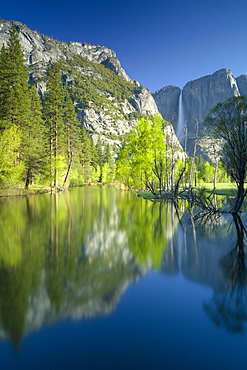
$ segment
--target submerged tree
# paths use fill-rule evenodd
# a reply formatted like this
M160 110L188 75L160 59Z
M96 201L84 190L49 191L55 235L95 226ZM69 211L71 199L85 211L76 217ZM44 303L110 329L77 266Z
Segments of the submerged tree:
M244 96L229 98L225 103L218 103L211 111L205 120L205 124L212 136L221 143L221 157L227 172L237 186L237 194L234 205L231 212L236 214L240 211L242 204L247 192L244 185L247 167L247 98Z

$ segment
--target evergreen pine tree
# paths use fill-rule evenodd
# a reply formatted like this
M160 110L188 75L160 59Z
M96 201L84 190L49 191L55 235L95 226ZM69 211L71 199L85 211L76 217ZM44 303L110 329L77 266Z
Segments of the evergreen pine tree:
M64 186L69 179L69 174L72 166L72 162L77 152L79 144L79 122L77 119L77 117L73 103L70 96L68 92L66 90L65 94L64 115L64 121L66 133L65 132L66 138L66 149L67 165L67 169L66 174L64 180Z
M111 147L109 143L108 142L105 146L104 151L104 165L103 167L106 173L105 180L108 183L112 183L112 182L114 178L115 166Z
M31 184L33 180L35 175L42 173L45 163L44 159L45 155L45 140L44 132L45 134L45 129L42 118L41 106L41 102L35 86L31 86L29 90L30 106L30 115L28 123L27 128L22 134L22 138L21 157L25 164L25 187L27 188Z
M63 121L64 117L64 89L63 89L59 65L56 63L51 66L49 70L47 84L47 93L45 94L44 107L44 118L49 131L48 135L49 151L50 177L51 181L51 187L58 187L59 167L60 163L59 158L65 155L66 145L66 139Z
M92 177L92 167L94 167L93 152L95 152L95 148L92 140L87 133L85 128L82 124L80 138L81 139L80 150L80 161L82 168L82 173L84 182L88 182L91 181Z
M28 87L28 73L20 43L17 30L14 26L7 44L7 49L3 46L0 53L0 125L2 129L10 128L13 125L17 125L21 130L25 130L29 118L30 106Z
M94 143L94 140L92 139L90 140L91 148L91 166L94 168L96 168L99 162L99 158L96 147Z
M111 147L109 143L108 142L105 146L104 151L104 163L107 163L112 166L114 162L113 159L112 154Z
M14 132L20 140L19 146L15 148L16 155L10 157L15 159L12 165L14 173L17 167L20 173L20 168L25 169L24 176L26 187L30 184L34 170L40 170L40 149L42 145L41 121L41 109L40 100L34 87L30 89L28 83L28 72L18 36L17 28L13 27L12 31L6 47L3 46L0 53L0 128L2 132L8 131L4 137L10 132ZM15 131L10 130L15 127ZM17 163L21 163L21 166ZM11 169L11 163L9 165Z
M103 152L102 141L100 137L98 139L95 147L96 149L98 160L98 165L100 168L100 173L99 180L97 181L102 182L102 170L104 162L104 154Z
M8 107L7 104L7 95L9 94L8 77L9 75L8 66L6 62L7 58L7 51L4 45L3 45L1 50L0 53L0 130L4 130L5 129L7 124L6 121Z

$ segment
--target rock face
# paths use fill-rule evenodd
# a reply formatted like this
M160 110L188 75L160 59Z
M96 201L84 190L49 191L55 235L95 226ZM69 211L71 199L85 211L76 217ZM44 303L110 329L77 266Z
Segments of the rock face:
M153 96L163 117L172 123L176 130L179 123L179 116L183 116L183 122L180 122L183 126L186 125L188 132L188 153L192 155L193 147L193 138L195 135L197 121L199 126L202 125L204 118L217 103L226 101L228 98L247 94L247 76L243 75L235 79L230 70L222 69L212 74L187 83L182 90L182 104L179 104L178 92L181 90L177 87L168 86L162 89ZM184 135L181 140L183 144Z
M236 80L240 94L241 95L247 95L247 75L242 75L237 78L236 79Z
M17 28L20 40L28 66L30 66L39 64L39 68L52 61L53 62L63 59L65 60L73 58L73 54L79 55L86 58L92 62L102 64L114 72L128 81L132 81L121 66L119 60L118 60L114 51L106 47L97 45L98 46L91 45L87 43L75 42L61 42L52 38L39 33L39 32L30 30L27 26L19 22L0 20L0 49L4 43L6 44L13 26Z
M62 77L65 83L70 85L75 94L72 97L79 119L91 133L102 134L107 140L110 138L116 140L118 135L128 132L138 118L143 114L151 116L158 113L158 109L154 100L148 89L143 87L136 81L131 79L125 72L116 56L115 52L107 47L78 42L61 42L52 38L31 30L25 25L19 22L8 21L0 20L0 48L6 44L11 32L11 28L15 26L19 34L19 37L30 74L30 83L35 84L41 95L45 94L46 88L45 82L47 71L51 62L59 62L61 66Z
M196 119L200 122L202 122L204 118L208 113L217 103L222 102L226 100L231 97L240 95L236 80L233 76L231 71L225 69L221 69L213 74L187 83L183 89L183 95L184 115L185 119L192 124Z
M161 113L162 117L169 122L173 123L175 128L178 121L179 99L180 94L182 90L178 87L171 85L163 87L159 92L158 92L154 94L153 95L160 113Z

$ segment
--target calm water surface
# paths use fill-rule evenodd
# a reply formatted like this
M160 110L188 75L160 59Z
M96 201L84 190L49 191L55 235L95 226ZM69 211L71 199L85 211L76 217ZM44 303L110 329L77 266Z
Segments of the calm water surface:
M137 197L133 194L110 189L90 188L76 188L65 194L32 196L25 198L0 199L0 356L2 369L178 369L247 369L247 336L246 332L247 310L247 280L245 255L242 246L244 239L239 223L225 216L214 222L191 223L191 215L183 209L183 204L177 212L172 205L154 204ZM244 213L241 218L245 226L247 218Z

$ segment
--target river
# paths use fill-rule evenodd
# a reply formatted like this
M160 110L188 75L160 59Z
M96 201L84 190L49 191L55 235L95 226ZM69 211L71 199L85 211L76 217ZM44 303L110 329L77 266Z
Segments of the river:
M0 356L2 369L170 369L211 369L245 369L247 362L246 342L247 298L247 280L245 251L242 247L245 239L238 224L229 216L225 215L214 220L195 222L182 202L177 209L170 203L153 203L132 193L109 188L83 187L71 189L68 193L0 199ZM246 225L247 217L244 212L241 216L241 224Z

